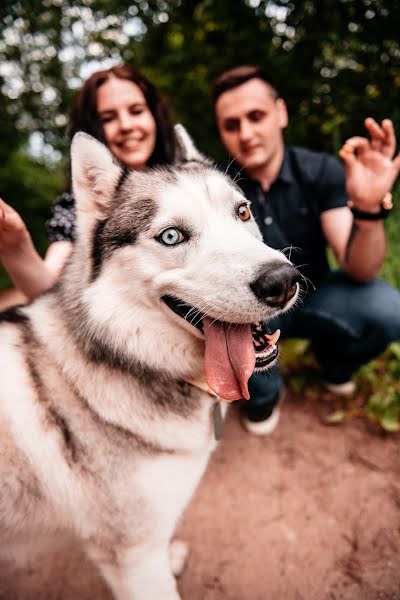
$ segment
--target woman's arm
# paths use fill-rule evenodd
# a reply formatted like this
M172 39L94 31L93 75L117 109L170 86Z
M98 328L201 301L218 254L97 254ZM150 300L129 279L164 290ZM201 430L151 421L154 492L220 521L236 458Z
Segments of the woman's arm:
M48 289L55 283L72 249L72 243L67 241L54 242L49 248L44 261L40 256L34 246L30 235L20 215L9 205L0 199L0 260L18 291L22 293L27 299L31 299Z

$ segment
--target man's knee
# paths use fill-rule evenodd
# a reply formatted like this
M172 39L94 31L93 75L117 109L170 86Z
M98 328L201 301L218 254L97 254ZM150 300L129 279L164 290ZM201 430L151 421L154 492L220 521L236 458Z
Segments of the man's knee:
M338 279L331 281L328 285L322 286L306 303L302 312L306 322L312 323L311 329L316 331L316 334L353 339L356 340L372 334L377 335L381 340L392 341L400 338L400 291L381 280L376 279L366 285Z

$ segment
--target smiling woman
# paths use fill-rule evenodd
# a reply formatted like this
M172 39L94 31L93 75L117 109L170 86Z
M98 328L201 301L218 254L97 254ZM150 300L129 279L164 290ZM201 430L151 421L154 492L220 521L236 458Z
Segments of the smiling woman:
M106 144L116 157L126 166L137 169L135 157L134 164L130 162L129 152L122 151L122 144L126 141L128 146L128 140L135 142L136 148L141 147L143 166L153 166L159 164L168 164L173 161L175 148L173 130L166 105L155 86L134 67L127 65L123 65L94 73L86 82L76 97L71 111L70 138L78 131L84 131Z
M175 144L172 124L165 103L154 85L133 66L122 65L94 73L85 83L77 95L72 107L69 130L71 140L77 131L84 131L105 144L121 164L127 169L142 170L147 167L172 163L175 155ZM75 200L69 188L55 203L52 215L46 225L50 245L43 261L37 252L25 224L11 206L0 200L0 260L7 271L16 288L15 297L7 291L7 297L0 300L0 307L35 297L55 283L71 251L75 235Z
M127 167L140 170L144 169L155 148L156 138L156 125L155 120L147 104L143 93L137 85L130 81L112 77L99 88L97 94L97 111L103 126L103 131L106 142L112 153Z

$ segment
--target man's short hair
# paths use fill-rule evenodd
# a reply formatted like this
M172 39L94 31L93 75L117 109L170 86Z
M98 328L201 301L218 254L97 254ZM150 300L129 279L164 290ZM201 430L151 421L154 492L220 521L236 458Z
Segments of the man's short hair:
M227 91L237 87L250 80L255 78L260 79L268 85L275 98L279 98L279 94L277 88L272 79L262 67L249 65L241 65L223 72L215 81L212 91L212 100L214 108L220 95Z

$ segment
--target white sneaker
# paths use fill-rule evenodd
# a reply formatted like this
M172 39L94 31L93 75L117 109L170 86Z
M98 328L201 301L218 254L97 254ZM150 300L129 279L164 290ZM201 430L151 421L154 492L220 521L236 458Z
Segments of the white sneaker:
M354 395L356 390L356 385L354 381L350 380L340 384L336 384L325 381L322 382L323 387L328 391L338 396L346 397L348 398Z
M269 417L261 421L252 421L247 418L245 414L241 414L241 422L246 431L254 435L261 436L267 435L273 432L277 426L280 418L280 408L277 404Z

